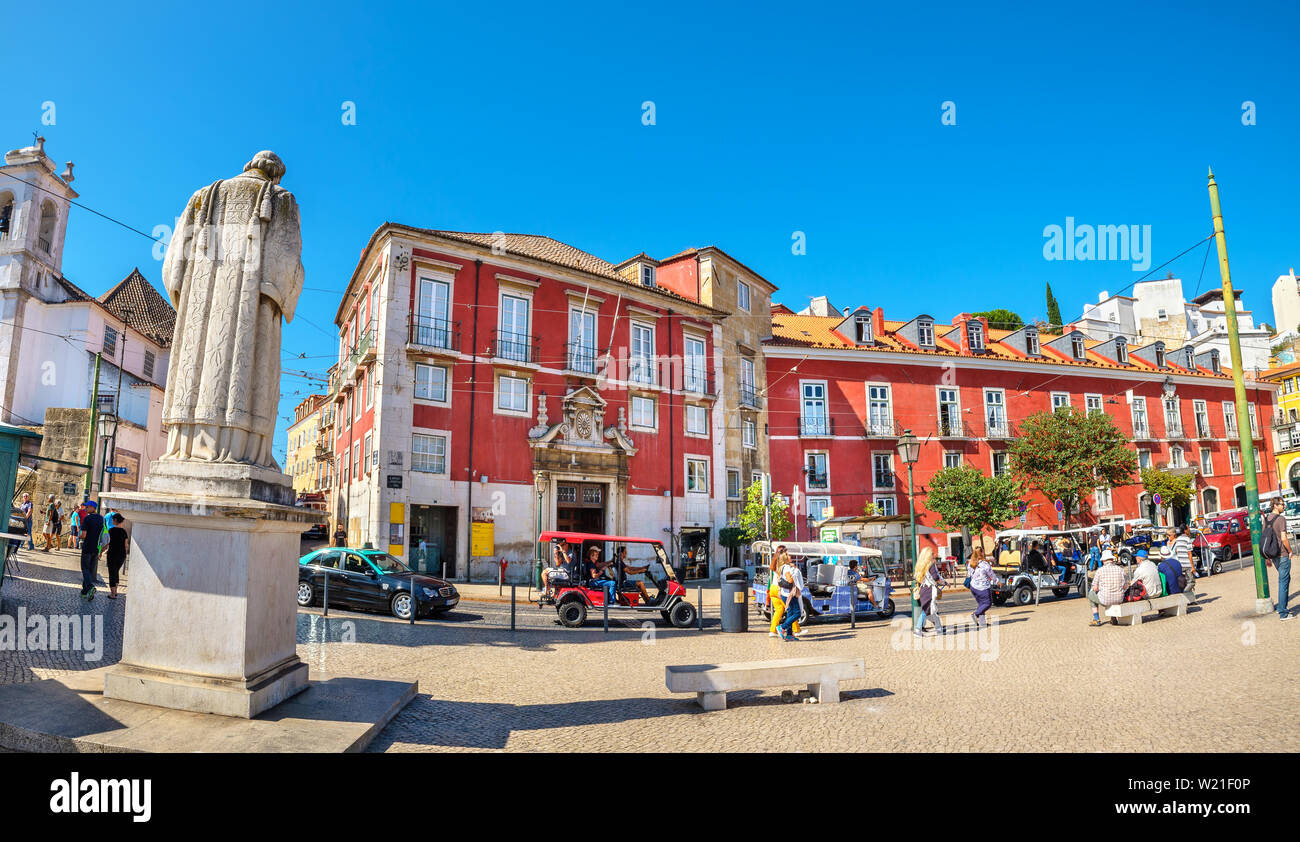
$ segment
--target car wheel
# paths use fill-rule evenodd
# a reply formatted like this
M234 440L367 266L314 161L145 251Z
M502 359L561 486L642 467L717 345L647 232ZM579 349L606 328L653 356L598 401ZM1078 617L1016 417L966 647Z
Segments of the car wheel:
M578 628L585 624L587 616L587 608L581 600L574 599L565 603L558 608L558 614L560 621L565 627Z
M413 601L410 594L406 592L399 592L393 596L390 602L390 610L394 617L404 620L410 620L413 606Z
M1216 559L1211 567L1210 573L1213 575L1219 574L1223 572L1223 561L1219 559Z
M312 606L316 598L314 586L308 581L299 581L297 591L297 605L304 607Z
M694 625L697 616L695 607L691 604L685 601L681 601L674 605L669 611L669 620L672 625L678 628L688 628Z
M1066 597L1069 593L1070 589L1069 587L1061 587L1057 588L1053 588L1052 591L1054 596L1058 598L1062 598Z
M1022 585L1015 590L1012 596L1013 603L1019 606L1024 606L1033 602L1034 596L1034 591L1028 585Z
M896 605L892 599L887 599L885 603L884 609L878 612L878 616L882 619L889 619L893 617L896 611Z

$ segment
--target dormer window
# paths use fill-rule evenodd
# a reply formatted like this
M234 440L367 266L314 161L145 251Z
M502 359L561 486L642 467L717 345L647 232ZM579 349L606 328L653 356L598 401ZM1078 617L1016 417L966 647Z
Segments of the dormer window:
M1161 344L1156 344L1154 351L1155 364L1157 368L1165 368L1167 364L1165 347Z
M1082 335L1076 333L1071 336L1071 352L1075 360L1084 360L1086 355L1085 343Z
M1121 364L1128 364L1128 354L1125 341L1121 338L1117 338L1115 341L1116 357L1117 362Z
M969 347L971 351L982 351L984 348L984 334L982 322L972 320L967 322L967 334Z
M918 345L922 347L935 347L935 342L934 323L932 319L920 319L917 323L917 329Z
M1221 373L1219 351L1216 349L1211 349L1210 354L1211 369L1213 373L1217 374Z
M1194 352L1193 348L1190 346L1185 346L1182 350L1183 367L1189 370L1195 370Z
M655 267L645 264L641 264L641 282L642 286L653 288L656 284L655 271Z
M854 324L854 336L856 344L871 344L874 342L872 329L872 324L871 317L856 317Z
M1028 328L1025 332L1025 339L1026 353L1031 356L1037 356L1041 354L1039 336L1037 330L1033 328Z

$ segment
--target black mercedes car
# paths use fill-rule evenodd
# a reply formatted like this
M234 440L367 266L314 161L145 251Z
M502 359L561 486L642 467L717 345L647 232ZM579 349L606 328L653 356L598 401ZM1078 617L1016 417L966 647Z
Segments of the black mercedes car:
M439 615L453 608L459 601L459 595L454 586L444 580L413 572L397 558L379 550L327 547L301 557L297 593L298 604L303 607L319 604L325 591L325 576L329 577L329 606L366 610L383 610L400 619L407 620L411 618L413 590L416 617Z

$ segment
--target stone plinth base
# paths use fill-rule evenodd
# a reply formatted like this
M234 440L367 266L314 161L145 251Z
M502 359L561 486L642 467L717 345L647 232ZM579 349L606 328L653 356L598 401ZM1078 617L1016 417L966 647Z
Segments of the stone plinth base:
M292 506L296 499L291 478L279 471L240 463L226 463L185 460L157 460L150 463L149 472L144 480L143 491L163 495L181 495L201 502L208 499L240 499Z
M1254 609L1255 616L1263 616L1276 611L1276 607L1272 600L1268 598L1256 598Z
M125 618L122 660L110 670L103 691L108 698L198 712L250 718L303 690L307 684L306 666L296 656L296 584L301 532L319 516L313 511L250 500L148 492L103 494L103 504L122 513L132 526L131 597Z

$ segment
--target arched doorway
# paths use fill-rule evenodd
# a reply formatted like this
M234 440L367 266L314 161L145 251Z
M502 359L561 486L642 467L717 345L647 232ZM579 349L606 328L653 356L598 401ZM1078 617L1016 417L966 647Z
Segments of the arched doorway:
M1217 489L1211 488L1207 488L1202 492L1203 514L1207 515L1219 511L1219 501Z
M1247 497L1246 490L1244 485L1237 485L1234 490L1235 504L1239 509L1247 506Z
M1288 470L1288 482L1293 493L1300 495L1300 458L1291 464Z

